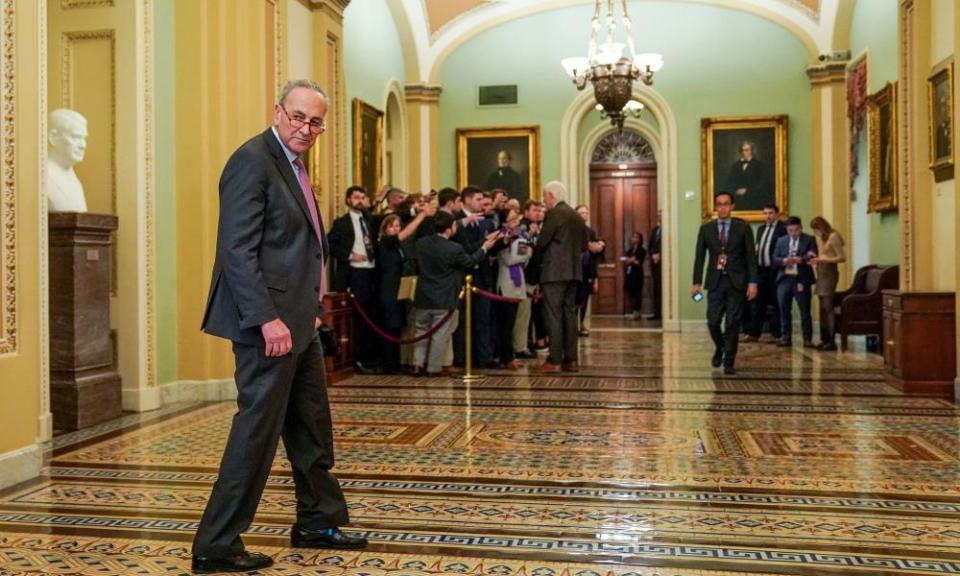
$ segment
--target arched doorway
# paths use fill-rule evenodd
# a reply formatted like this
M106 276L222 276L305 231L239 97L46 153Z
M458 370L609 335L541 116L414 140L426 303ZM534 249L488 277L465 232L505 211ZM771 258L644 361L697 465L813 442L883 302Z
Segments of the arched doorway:
M633 312L631 300L626 292L625 264L621 257L629 245L633 234L637 232L642 235L644 248L648 246L651 233L657 222L657 162L652 147L639 133L629 130L610 133L600 141L592 151L590 165L590 205L593 225L599 236L607 245L603 261L598 270L598 292L592 306L593 315L621 315ZM648 258L641 267L643 280L641 313L643 317L660 316L655 307L653 271Z

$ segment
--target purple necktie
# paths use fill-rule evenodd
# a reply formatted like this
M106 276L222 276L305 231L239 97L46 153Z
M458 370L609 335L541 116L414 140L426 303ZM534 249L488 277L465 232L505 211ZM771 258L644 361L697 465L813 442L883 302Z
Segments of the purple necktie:
M514 286L518 288L522 285L523 279L523 269L521 264L516 264L509 266L509 274L512 282Z
M320 245L321 253L321 262L325 261L324 260L322 239L320 229L318 211L312 189L306 169L301 159L298 157L292 162L297 168L299 184L309 211L316 236ZM320 281L319 301L322 301L327 290L327 286L325 270L321 268Z

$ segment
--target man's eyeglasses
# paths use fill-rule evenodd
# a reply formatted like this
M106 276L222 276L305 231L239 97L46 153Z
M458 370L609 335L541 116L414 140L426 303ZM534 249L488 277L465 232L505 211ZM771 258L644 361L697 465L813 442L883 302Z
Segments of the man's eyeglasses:
M320 119L312 119L308 121L304 116L299 113L296 113L292 116L288 113L283 105L279 105L288 119L292 127L297 130L301 129L305 125L309 126L309 130L313 133L318 134L324 132L326 128L326 124L324 120Z

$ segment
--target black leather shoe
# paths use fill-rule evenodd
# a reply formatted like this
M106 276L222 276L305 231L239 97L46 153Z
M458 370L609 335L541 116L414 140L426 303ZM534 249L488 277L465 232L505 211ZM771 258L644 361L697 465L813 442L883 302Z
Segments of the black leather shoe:
M713 355L711 363L714 368L719 368L723 362L723 358L724 354L722 349L718 348Z
M267 568L273 564L273 559L261 553L245 551L228 557L212 557L192 556L192 572L201 574L225 572L249 572Z
M734 375L736 374L736 370L734 366L732 365L728 365L724 366L723 371L724 375Z
M304 529L294 525L291 531L291 543L293 547L302 548L323 548L346 549L361 549L367 547L367 541L366 537L349 535L336 528L317 530Z
M359 362L355 362L355 373L362 375L369 375L376 374L376 370L374 368L368 367L358 361Z

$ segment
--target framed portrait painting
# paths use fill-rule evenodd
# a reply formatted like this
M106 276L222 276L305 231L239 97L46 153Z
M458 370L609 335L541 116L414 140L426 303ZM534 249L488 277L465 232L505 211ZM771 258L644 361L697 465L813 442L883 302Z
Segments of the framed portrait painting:
M954 174L953 127L954 122L953 115L953 63L952 59L939 65L928 79L928 124L930 155L930 168L933 172L936 181L940 182L952 179Z
M382 161L384 141L384 112L377 109L359 99L353 99L353 184L363 186L371 197L376 195L381 186L382 174Z
M788 154L787 147L788 115L775 116L715 117L701 119L702 218L705 222L714 216L714 196L720 192L731 192L735 199L734 216L753 222L763 221L762 209L765 205L775 203L784 212L788 212Z
M896 83L887 83L886 87L868 97L868 118L870 178L869 212L885 212L897 210L898 205L898 162L897 129L897 108Z
M487 190L504 189L509 197L518 199L523 204L527 199L540 197L540 159L539 126L514 126L510 127L464 128L457 129L457 185L460 189L468 185L474 185Z

